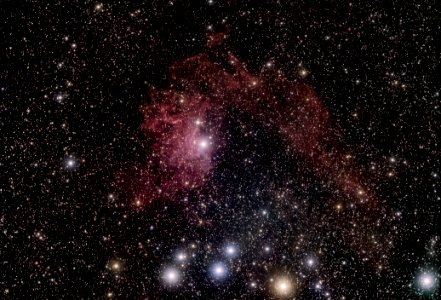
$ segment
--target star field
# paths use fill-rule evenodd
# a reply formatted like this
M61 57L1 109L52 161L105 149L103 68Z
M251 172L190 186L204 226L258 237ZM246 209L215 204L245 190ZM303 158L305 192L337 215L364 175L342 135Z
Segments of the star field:
M0 140L1 204L0 217L0 299L438 299L440 295L440 89L440 11L434 1L401 2L397 1L206 1L62 1L46 3L35 1L2 1L0 7Z

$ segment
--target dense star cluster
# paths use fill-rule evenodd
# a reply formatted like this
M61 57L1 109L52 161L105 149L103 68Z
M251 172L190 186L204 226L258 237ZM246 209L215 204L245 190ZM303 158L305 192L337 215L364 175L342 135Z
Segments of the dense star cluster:
M230 0L172 1L61 1L48 3L35 1L2 1L0 5L0 118L1 142L0 279L0 299L437 299L441 296L440 183L440 12L434 1L419 2L349 1L234 1Z

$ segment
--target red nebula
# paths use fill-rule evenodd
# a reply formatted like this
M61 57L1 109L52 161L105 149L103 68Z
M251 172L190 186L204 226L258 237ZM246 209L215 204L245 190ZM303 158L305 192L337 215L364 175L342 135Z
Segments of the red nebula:
M234 108L251 116L259 122L277 131L282 139L286 140L291 152L300 156L319 177L333 184L335 188L348 198L360 202L369 202L371 207L375 207L375 201L368 193L368 189L361 182L359 173L349 166L345 154L335 145L333 135L328 125L329 113L312 88L306 84L286 79L281 73L253 75L246 68L234 55L229 53L222 55L215 55L213 60L209 54L196 55L171 66L171 82L169 88L161 90L154 90L151 94L152 102L140 108L145 118L141 128L151 143L151 153L146 166L139 168L134 180L130 180L130 189L138 204L146 204L161 198L172 199L177 193L200 187L214 167L213 153L221 150L225 143L221 125L229 109Z
M275 70L253 74L232 54L210 49L207 53L194 56L174 64L170 69L170 80L168 88L151 90L151 101L140 108L145 120L141 126L149 152L144 162L130 171L119 174L118 181L131 204L141 209L159 201L173 201L185 199L186 193L201 191L216 169L216 164L223 159L222 153L228 143L228 136L224 125L228 119L228 112L235 111L248 116L255 122L275 133L275 139L283 140L287 150L301 160L304 168L310 170L333 191L331 215L310 217L315 225L339 229L345 241L363 257L371 257L370 261L387 263L386 251L392 246L390 236L384 235L386 215L386 209L380 206L368 187L360 172L350 161L350 155L339 147L335 132L329 125L329 112L311 87L299 81L291 81ZM339 214L341 207L351 207L347 214ZM323 218L329 221L323 223Z
M221 124L220 116L224 115L220 111L221 107L213 107L208 99L204 96L195 92L181 93L177 91L161 91L152 94L152 104L142 107L141 110L145 118L141 128L149 139L153 141L151 149L151 159L146 170L142 169L138 182L134 183L137 190L135 198L143 203L148 203L160 198L172 198L176 193L185 189L195 188L201 185L207 175L213 168L212 155L223 143L222 134L214 127L207 128L207 122ZM212 115L208 122L207 115Z

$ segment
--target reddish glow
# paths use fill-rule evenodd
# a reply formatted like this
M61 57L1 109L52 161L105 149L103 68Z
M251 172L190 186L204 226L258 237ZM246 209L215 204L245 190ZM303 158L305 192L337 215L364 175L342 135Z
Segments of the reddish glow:
M200 187L214 167L213 154L223 147L225 143L221 128L227 110L233 107L251 115L260 122L278 130L281 138L287 140L291 151L301 155L318 176L334 184L336 188L348 197L359 202L370 202L371 207L375 205L368 192L368 188L362 185L358 173L347 166L347 155L332 144L334 140L328 125L328 117L329 113L312 88L302 83L292 82L281 76L272 77L267 75L256 76L250 73L234 55L226 54L221 63L212 62L207 55L197 55L174 65L171 69L172 82L169 89L155 91L151 93L152 102L140 108L145 118L141 128L151 145L152 152L148 163L138 169L135 180L129 179L133 197L145 204L160 198L172 198L177 192Z

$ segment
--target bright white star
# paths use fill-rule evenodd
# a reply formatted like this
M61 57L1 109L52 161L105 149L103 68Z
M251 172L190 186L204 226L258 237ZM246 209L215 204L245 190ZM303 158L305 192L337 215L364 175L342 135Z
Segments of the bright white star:
M165 284L168 285L172 286L176 285L180 282L181 278L181 275L178 269L174 267L170 267L166 269L165 269L162 275L162 278Z
M210 269L211 276L215 279L218 280L224 279L227 275L227 269L224 263L219 262L213 264Z
M295 288L294 284L290 278L284 276L282 277L276 278L273 284L273 291L276 296L284 298L285 297L289 297L293 293Z
M201 149L204 149L208 147L208 141L206 140L200 140L199 145Z
M426 290L432 289L435 285L436 281L436 278L434 274L429 272L424 272L418 276L418 284L421 289Z
M227 245L225 248L225 255L229 257L235 257L237 254L238 250L236 246L234 245Z

